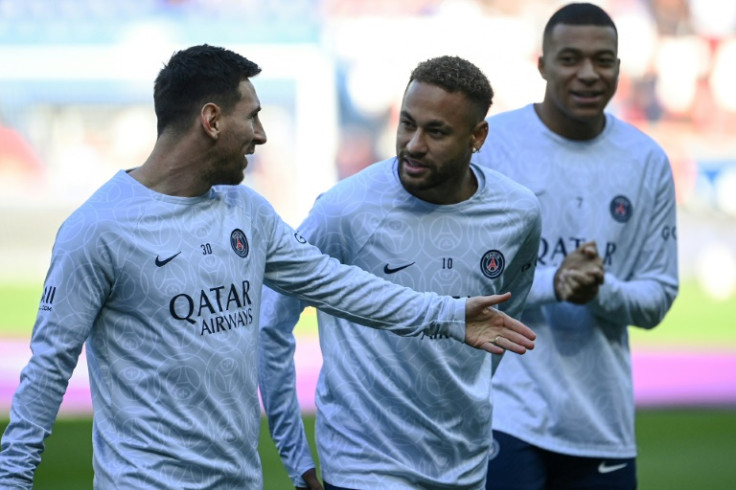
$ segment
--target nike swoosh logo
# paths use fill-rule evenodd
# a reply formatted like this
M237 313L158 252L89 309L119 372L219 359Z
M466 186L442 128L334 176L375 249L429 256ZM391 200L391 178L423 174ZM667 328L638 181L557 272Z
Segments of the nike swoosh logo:
M155 260L155 264L157 267L161 267L167 264L181 253L181 251L171 256L162 260L157 256Z
M416 262L412 262L412 263L397 267L398 268L391 268L387 263L384 268L384 273L387 274L393 274L409 267L413 265Z
M609 466L605 461L600 463L598 467L598 472L602 474L604 474L616 471L624 468L628 465L626 463L611 465Z

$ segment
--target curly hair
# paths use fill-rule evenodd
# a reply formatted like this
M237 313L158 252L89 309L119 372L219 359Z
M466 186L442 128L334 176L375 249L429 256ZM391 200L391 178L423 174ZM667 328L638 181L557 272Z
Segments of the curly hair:
M421 63L412 71L409 82L415 81L437 86L451 93L456 92L462 93L476 105L479 120L485 118L491 106L494 93L489 80L477 66L462 58L455 56L442 56L427 60Z
M239 85L242 81L255 76L261 72L261 67L239 54L223 48L204 44L188 48L174 53L167 64L161 69L154 83L154 106L157 119L158 136L169 126L178 131L184 130L205 103L213 102L221 106L226 112L234 107L241 97Z

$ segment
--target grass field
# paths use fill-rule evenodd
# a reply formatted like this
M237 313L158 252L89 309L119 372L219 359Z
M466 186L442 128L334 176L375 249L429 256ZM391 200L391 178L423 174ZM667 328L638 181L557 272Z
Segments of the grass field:
M729 490L736 489L736 407L689 409L673 407L665 409L640 409L637 413L637 430L639 449L638 469L640 490ZM695 350L736 352L736 301L717 301L708 297L693 283L683 284L679 298L662 325L651 331L630 329L633 348ZM37 473L36 488L46 490L68 489L81 490L92 488L91 449L91 419L59 418L47 443L47 449ZM26 338L30 333L42 288L38 285L15 285L0 285L0 336ZM292 488L264 423L261 430L260 451L264 469L265 488L277 490ZM313 317L304 319L298 330L305 335L317 335ZM313 438L314 417L305 414L305 421L311 442ZM0 420L0 429L4 429L7 420Z
M673 410L639 411L637 416L639 447L639 488L643 490L733 490L736 486L736 411L728 410L704 409L700 410ZM91 419L59 419L52 434L47 441L47 448L36 475L36 488L46 490L83 490L92 488L91 449ZM280 490L292 488L273 444L270 439L264 421L261 432L260 447L266 490ZM313 444L314 417L306 415L305 422L310 440ZM0 425L3 430L7 421L3 420Z

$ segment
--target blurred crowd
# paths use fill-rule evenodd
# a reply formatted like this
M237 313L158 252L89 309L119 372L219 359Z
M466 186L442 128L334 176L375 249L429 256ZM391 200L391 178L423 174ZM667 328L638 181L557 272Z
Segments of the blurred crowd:
M15 206L48 200L76 205L115 170L135 166L145 158L155 137L150 80L173 49L204 42L245 50L259 45L257 62L265 68L258 88L264 95L266 124L270 142L252 163L247 182L263 192L285 216L300 220L310 197L297 202L293 196L307 188L313 196L339 179L392 154L397 109L409 70L420 60L443 54L456 54L472 60L487 73L496 93L491 113L542 100L543 83L536 70L544 21L563 2L543 0L143 0L113 3L106 0L0 0L0 205ZM619 90L610 109L654 137L668 151L675 175L680 208L728 227L736 217L736 55L736 2L731 0L596 0L618 23L622 69ZM305 172L305 154L330 161ZM319 157L305 141L328 148ZM321 90L315 92L305 80L317 77ZM145 73L133 74L137 64L150 68ZM129 47L120 60L121 44Z

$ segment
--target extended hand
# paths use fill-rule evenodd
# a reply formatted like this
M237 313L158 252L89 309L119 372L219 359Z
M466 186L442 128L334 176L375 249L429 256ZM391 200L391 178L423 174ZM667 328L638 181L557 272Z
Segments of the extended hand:
M324 490L322 485L317 476L315 468L312 468L303 473L302 477L305 481L308 487L296 487L297 490Z
M529 327L494 308L494 306L508 300L512 294L508 292L502 295L482 296L469 298L466 303L466 330L465 343L473 347L497 354L501 354L506 350L519 354L524 354L527 349L533 349L536 335Z

